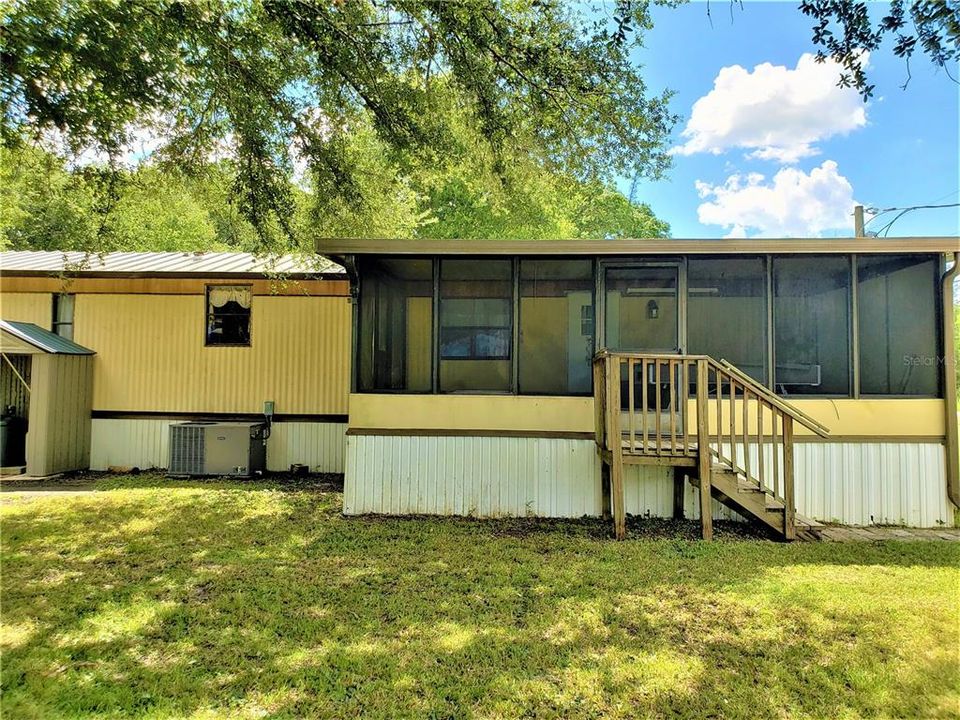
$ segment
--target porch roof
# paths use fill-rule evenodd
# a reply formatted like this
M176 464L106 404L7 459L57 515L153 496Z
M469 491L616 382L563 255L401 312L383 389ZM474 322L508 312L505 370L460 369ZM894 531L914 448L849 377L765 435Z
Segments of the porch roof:
M376 239L362 238L317 240L317 252L332 258L366 254L392 255L522 255L566 256L575 255L602 256L722 254L837 254L860 253L947 253L960 252L960 238L953 236L936 237L884 237L808 238L700 239L647 238L643 239L573 239L539 240Z
M94 351L42 328L32 323L0 320L0 350L13 354L33 354L38 353L72 355L94 355Z

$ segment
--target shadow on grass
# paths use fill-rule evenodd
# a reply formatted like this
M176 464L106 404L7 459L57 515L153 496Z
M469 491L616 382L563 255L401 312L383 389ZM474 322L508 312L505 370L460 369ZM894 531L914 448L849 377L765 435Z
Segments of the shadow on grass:
M955 679L957 611L954 598L960 552L951 544L782 545L763 542L696 543L681 538L615 543L595 534L600 521L481 521L428 518L342 518L336 492L189 481L179 486L123 484L143 492L111 492L63 501L56 497L6 509L1 527L3 555L3 699L11 718L214 714L220 716L554 716L559 717L928 715L955 700L945 691Z

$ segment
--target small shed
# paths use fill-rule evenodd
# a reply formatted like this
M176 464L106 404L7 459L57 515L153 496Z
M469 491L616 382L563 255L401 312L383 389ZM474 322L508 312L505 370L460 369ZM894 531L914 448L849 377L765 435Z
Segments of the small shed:
M31 323L0 320L0 400L5 410L12 406L14 414L26 420L26 474L34 476L45 476L89 467L91 414L93 394L93 351Z

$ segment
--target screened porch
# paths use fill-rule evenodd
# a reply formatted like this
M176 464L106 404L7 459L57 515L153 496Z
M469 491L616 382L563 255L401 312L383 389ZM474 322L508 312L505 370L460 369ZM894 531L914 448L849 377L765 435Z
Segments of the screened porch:
M593 393L592 358L600 351L705 355L726 361L770 391L787 398L941 397L942 352L939 283L943 260L939 253L738 254L673 256L423 256L359 255L354 262L359 295L356 318L355 392L366 393L489 394L587 396Z

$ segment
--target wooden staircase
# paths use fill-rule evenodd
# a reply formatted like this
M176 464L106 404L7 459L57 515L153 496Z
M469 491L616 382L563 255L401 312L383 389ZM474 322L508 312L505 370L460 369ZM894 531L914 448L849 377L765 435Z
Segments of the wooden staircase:
M795 514L793 448L795 423L820 436L827 437L829 430L727 362L706 356L632 353L602 351L594 358L594 375L597 447L604 464L605 492L618 540L626 535L623 477L625 464L675 466L679 484L685 477L700 490L700 509L703 539L712 539L712 497L782 540L815 534L819 524ZM682 512L682 485L675 494L675 512Z

